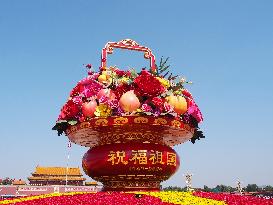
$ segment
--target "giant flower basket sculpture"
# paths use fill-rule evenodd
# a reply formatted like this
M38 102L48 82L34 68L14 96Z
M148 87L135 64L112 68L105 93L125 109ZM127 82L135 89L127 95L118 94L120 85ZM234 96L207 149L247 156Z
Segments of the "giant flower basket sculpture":
M202 121L202 115L192 96L184 87L185 80L181 79L177 82L177 76L168 73L167 59L161 59L160 64L156 65L154 56L149 48L141 46L131 39L126 39L119 42L108 42L102 50L101 66L98 72L92 71L90 63L85 66L89 69L87 77L78 82L71 92L67 102L62 109L56 124L53 129L57 130L59 135L65 133L72 142L90 148L83 157L82 164L85 173L95 180L102 182L104 191L133 191L137 190L154 191L159 190L160 182L166 180L177 171L180 164L179 157L172 147L190 140L194 141L204 137L197 124ZM144 52L144 57L150 60L150 70L143 69L138 73L133 69L125 71L115 67L107 67L107 54L112 54L114 48L127 49Z

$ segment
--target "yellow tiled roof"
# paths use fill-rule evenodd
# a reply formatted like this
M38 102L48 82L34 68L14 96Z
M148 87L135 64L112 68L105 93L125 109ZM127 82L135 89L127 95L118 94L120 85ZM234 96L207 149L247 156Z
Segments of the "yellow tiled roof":
M94 181L92 182L85 182L85 185L96 185L94 186L98 185L98 183Z
M35 172L31 174L36 175L50 175L65 176L67 171L67 175L74 176L82 176L81 172L79 168L71 167L68 168L68 173L66 167L45 167L37 166Z
M46 181L65 181L66 179L66 177L54 177L48 176L50 177L28 177L28 180ZM84 181L87 179L80 177L68 177L68 179L67 177L68 181Z
M15 180L11 183L14 185L24 185L27 183L25 181L21 180Z

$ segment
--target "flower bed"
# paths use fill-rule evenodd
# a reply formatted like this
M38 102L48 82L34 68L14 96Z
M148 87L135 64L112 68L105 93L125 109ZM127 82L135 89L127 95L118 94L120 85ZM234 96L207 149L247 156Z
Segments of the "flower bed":
M273 205L273 199L264 199L252 196L244 196L233 194L216 193L204 192L195 192L193 195L195 196L212 199L220 201L224 201L229 205Z
M122 204L131 205L171 205L175 204L188 205L273 205L273 199L262 199L257 197L249 196L244 196L233 194L214 193L206 192L196 192L192 193L186 192L175 192L169 191L167 192L136 192L132 193L114 192L83 193L58 193L41 195L37 196L25 197L0 201L0 204L13 204L15 203L19 205L64 205L81 204L104 205Z
M157 197L161 199L162 201L174 204L189 205L225 205L226 203L221 201L217 201L212 199L207 199L199 197L194 196L192 193L188 192L178 192L168 191L166 192L143 192L143 194L147 194L148 195Z
M134 195L136 194L123 193L113 192L109 193L105 192L98 192L100 193L77 194L73 193L65 194L56 194L44 195L22 198L17 198L19 199L1 201L0 204L11 204L15 203L19 205L70 205L79 204L102 205L115 205L119 204L134 205L155 204L160 205L170 205L173 203L162 202L160 198L155 197L147 195L143 195L143 196L139 198Z
M143 192L133 193L111 192L101 192L97 193L75 193L55 194L51 194L20 198L17 199L0 201L0 204L13 204L15 203L19 205L65 205L80 204L103 205L115 205L119 204L134 205L171 205L175 204L192 205L225 205L225 203L223 202L210 199L206 199L199 197L194 196L190 193L182 192Z

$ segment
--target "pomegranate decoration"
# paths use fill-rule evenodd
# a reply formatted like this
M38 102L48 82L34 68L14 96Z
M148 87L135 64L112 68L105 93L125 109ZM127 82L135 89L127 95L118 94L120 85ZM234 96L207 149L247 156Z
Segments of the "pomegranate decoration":
M111 89L103 89L99 91L97 95L97 97L98 101L101 97L105 96L112 100L116 98L115 94L114 93Z
M95 112L97 106L97 102L93 100L93 101L83 103L82 108L82 112L84 116L88 117L92 117L94 116L94 112Z
M127 112L131 112L135 111L140 107L140 103L139 100L136 95L135 95L133 90L131 90L127 92L122 95L119 102L122 109Z

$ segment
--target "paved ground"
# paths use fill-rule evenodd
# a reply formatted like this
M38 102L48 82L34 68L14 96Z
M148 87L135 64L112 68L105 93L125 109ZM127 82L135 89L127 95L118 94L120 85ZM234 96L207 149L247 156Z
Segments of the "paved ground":
M27 186L0 186L0 196L25 196L36 195L52 193L75 192L96 192L101 190L101 186L57 186L59 185L51 186L29 186L25 185Z

